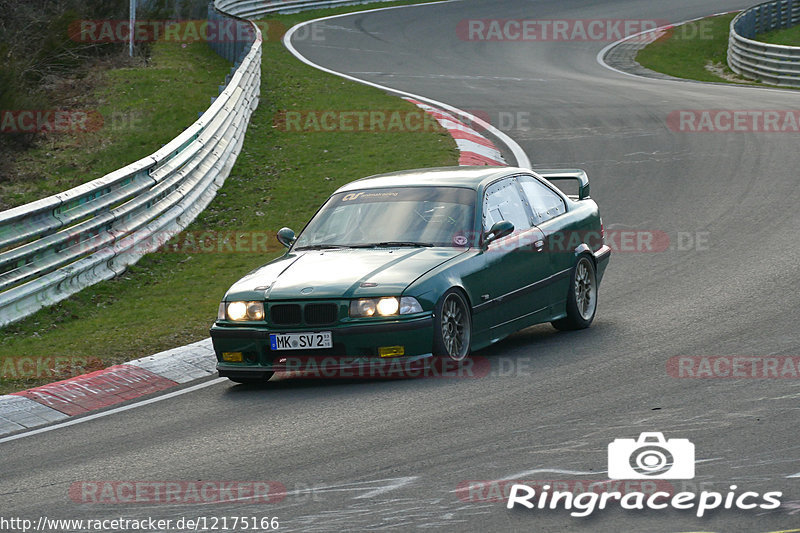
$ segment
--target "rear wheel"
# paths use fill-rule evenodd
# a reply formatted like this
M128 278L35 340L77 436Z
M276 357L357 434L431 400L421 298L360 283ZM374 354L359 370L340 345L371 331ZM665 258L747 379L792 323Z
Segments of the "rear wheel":
M588 328L595 317L597 304L597 284L594 263L588 256L582 254L572 272L570 286L567 297L567 317L551 322L555 328L561 330L574 330Z
M436 308L434 324L434 355L446 355L455 361L460 361L466 358L470 352L471 332L471 315L465 299L457 289L450 289L441 299Z

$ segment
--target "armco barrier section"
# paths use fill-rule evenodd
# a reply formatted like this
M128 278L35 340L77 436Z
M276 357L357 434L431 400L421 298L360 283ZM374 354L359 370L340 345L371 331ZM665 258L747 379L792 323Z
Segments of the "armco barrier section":
M216 0L209 10L209 18L219 24L236 25L227 35L241 35L246 24L250 39L209 43L219 54L235 63L232 74L220 94L198 120L177 137L153 154L107 175L64 192L21 206L0 212L0 328L64 299L90 285L114 277L187 226L208 204L227 177L240 151L250 117L257 106L260 92L261 32L257 26L243 19L270 13L285 13L390 0Z
M731 23L727 58L729 67L735 72L745 77L780 86L800 87L800 47L769 44L755 40L756 35L769 31L790 27L800 22L800 0L775 0L752 7L739 14Z
M371 3L393 1L391 0L216 0L215 4L219 10L244 18L251 18L270 13L294 13L306 10L328 8Z
M0 326L11 323L99 281L111 278L184 228L206 207L229 174L242 145L250 116L258 104L260 88L261 34L255 24L216 13L212 9L210 15L220 24L239 25L239 35L249 33L248 41L237 43L213 43L217 51L236 64L230 80L212 104L195 123L155 153L107 175L59 194L21 206L0 212ZM241 32L241 25L247 25L247 31Z

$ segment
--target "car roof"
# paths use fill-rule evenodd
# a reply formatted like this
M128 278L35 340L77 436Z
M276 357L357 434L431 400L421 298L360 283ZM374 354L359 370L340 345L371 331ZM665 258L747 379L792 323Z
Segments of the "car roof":
M439 186L464 187L477 190L481 184L485 184L502 177L531 171L514 167L476 166L455 166L449 167L427 168L401 171L370 176L349 183L339 188L336 192L340 192L376 188L389 188L419 186Z

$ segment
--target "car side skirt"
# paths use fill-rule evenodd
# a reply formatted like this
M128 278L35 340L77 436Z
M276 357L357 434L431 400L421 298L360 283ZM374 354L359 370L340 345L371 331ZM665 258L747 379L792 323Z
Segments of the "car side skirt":
M473 314L477 314L483 312L501 304L506 303L516 298L521 297L541 289L570 275L571 269L566 269L543 279L505 294L473 306L472 308Z

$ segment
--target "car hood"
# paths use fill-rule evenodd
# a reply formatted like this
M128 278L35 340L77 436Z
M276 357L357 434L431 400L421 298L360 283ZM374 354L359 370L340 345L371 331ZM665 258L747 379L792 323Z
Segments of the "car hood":
M290 253L252 272L237 282L227 293L226 299L260 299L265 296L271 300L343 298L400 295L407 286L426 272L455 257L464 253L464 249L442 248L380 248L376 249L344 249Z

